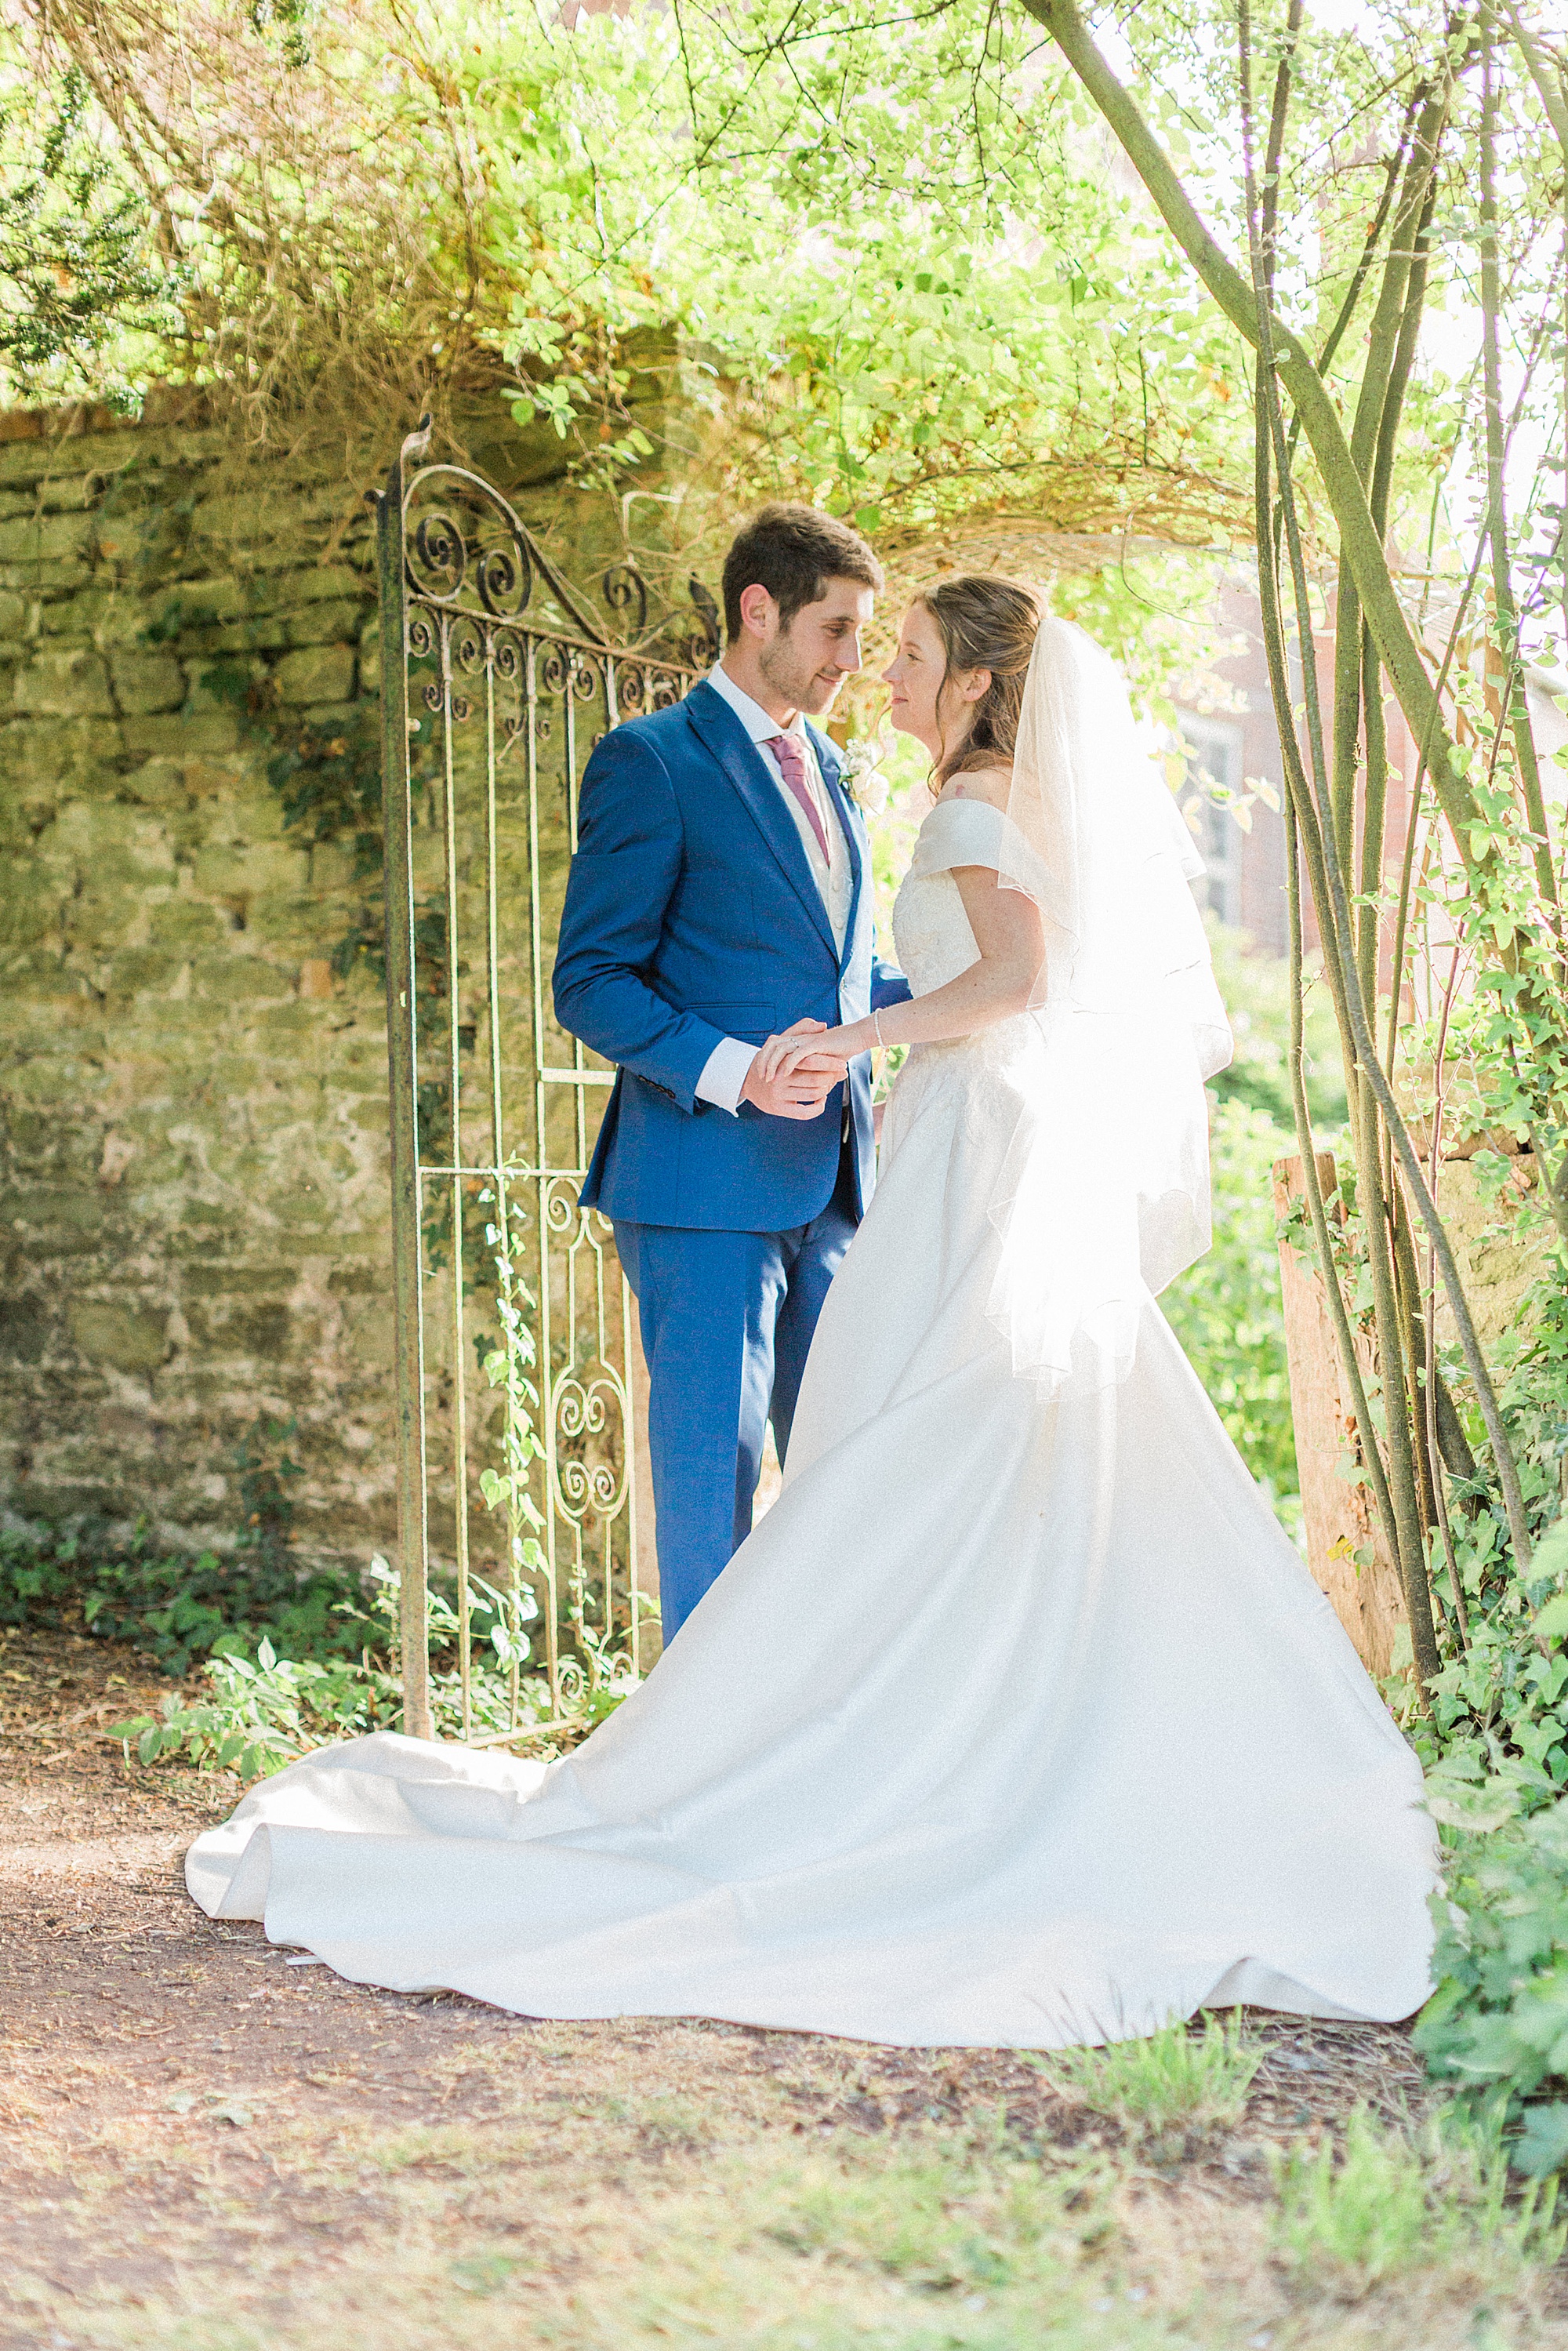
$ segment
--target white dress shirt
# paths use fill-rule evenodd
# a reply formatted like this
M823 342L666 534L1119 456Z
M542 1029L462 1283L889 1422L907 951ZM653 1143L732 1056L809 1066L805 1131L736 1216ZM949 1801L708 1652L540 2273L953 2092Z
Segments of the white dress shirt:
M716 665L706 680L740 719L751 741L760 749L797 831L828 915L835 944L841 955L852 893L852 872L847 844L822 778L802 714L798 714L787 730L732 681L720 665ZM711 1053L695 1087L696 1097L737 1114L741 1092L759 1048L727 1037ZM831 852L827 859L809 817L785 782L775 755L766 747L769 739L786 732L798 737L803 754L807 785L815 803Z

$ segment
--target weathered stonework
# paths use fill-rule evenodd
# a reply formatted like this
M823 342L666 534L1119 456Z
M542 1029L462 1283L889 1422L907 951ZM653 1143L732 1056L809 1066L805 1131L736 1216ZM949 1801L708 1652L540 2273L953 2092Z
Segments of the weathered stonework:
M199 420L133 426L95 417L69 431L31 419L0 420L0 811L5 873L0 934L0 1507L56 1519L88 1510L123 1521L145 1515L170 1542L227 1541L239 1532L236 1449L261 1416L297 1423L284 1448L302 1471L292 1489L301 1554L361 1562L393 1529L384 1015L372 976L334 977L332 956L367 904L350 841L312 847L289 828L266 766L289 728L331 732L376 690L372 523L346 483L281 465L262 488L235 473L221 436ZM497 402L471 459L506 486L567 572L584 579L616 551L612 511L562 490L554 435L512 433Z

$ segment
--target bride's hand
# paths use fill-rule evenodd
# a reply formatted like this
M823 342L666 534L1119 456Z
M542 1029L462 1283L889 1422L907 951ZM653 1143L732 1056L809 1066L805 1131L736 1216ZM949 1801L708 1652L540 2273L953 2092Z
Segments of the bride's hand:
M842 1029L830 1029L820 1019L801 1019L781 1034L768 1038L761 1050L758 1068L759 1078L765 1082L803 1069L821 1073L831 1072L835 1081L843 1078L851 1049L845 1041L849 1032Z
M813 1040L826 1033L826 1022L803 1017L783 1032L768 1038L760 1050L755 1068L759 1082L770 1082L782 1070L794 1071L812 1050Z

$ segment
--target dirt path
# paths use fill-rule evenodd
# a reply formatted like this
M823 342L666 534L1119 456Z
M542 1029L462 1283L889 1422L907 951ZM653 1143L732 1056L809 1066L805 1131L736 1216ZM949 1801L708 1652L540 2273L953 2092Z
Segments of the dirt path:
M20 2351L486 2351L503 2346L890 2346L1142 2351L1144 2346L1375 2346L1385 2351L1568 2343L1552 2281L1516 2262L1449 2262L1349 2304L1273 2257L1270 2149L1337 2126L1358 2098L1392 2116L1419 2106L1422 2080L1401 2032L1255 2020L1270 2048L1241 2128L1195 2148L1141 2152L1007 2052L904 2053L697 2022L533 2023L454 1997L408 1998L357 1989L269 1949L257 1928L212 1925L184 1897L178 1862L193 1832L226 1809L235 1791L188 1774L128 1769L98 1729L158 1695L144 1670L98 1643L11 1635L0 1640L0 2346Z

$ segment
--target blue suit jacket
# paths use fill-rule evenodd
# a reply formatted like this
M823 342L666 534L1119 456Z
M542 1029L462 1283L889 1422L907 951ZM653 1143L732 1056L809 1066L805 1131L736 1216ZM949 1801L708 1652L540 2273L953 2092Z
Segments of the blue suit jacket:
M851 851L854 890L841 956L778 778L723 698L702 682L678 705L616 726L593 750L581 786L578 847L569 878L552 984L559 1022L620 1069L580 1197L611 1217L686 1228L780 1231L806 1223L829 1203L840 1160L842 1086L834 1090L816 1120L786 1121L743 1103L737 1116L696 1099L695 1089L714 1047L727 1035L757 1043L804 1015L834 1024L908 997L907 982L874 956L869 844L860 815L840 786L838 752L825 737L810 729L819 765ZM868 1055L852 1062L848 1079L861 1209L871 1195L874 1167Z

